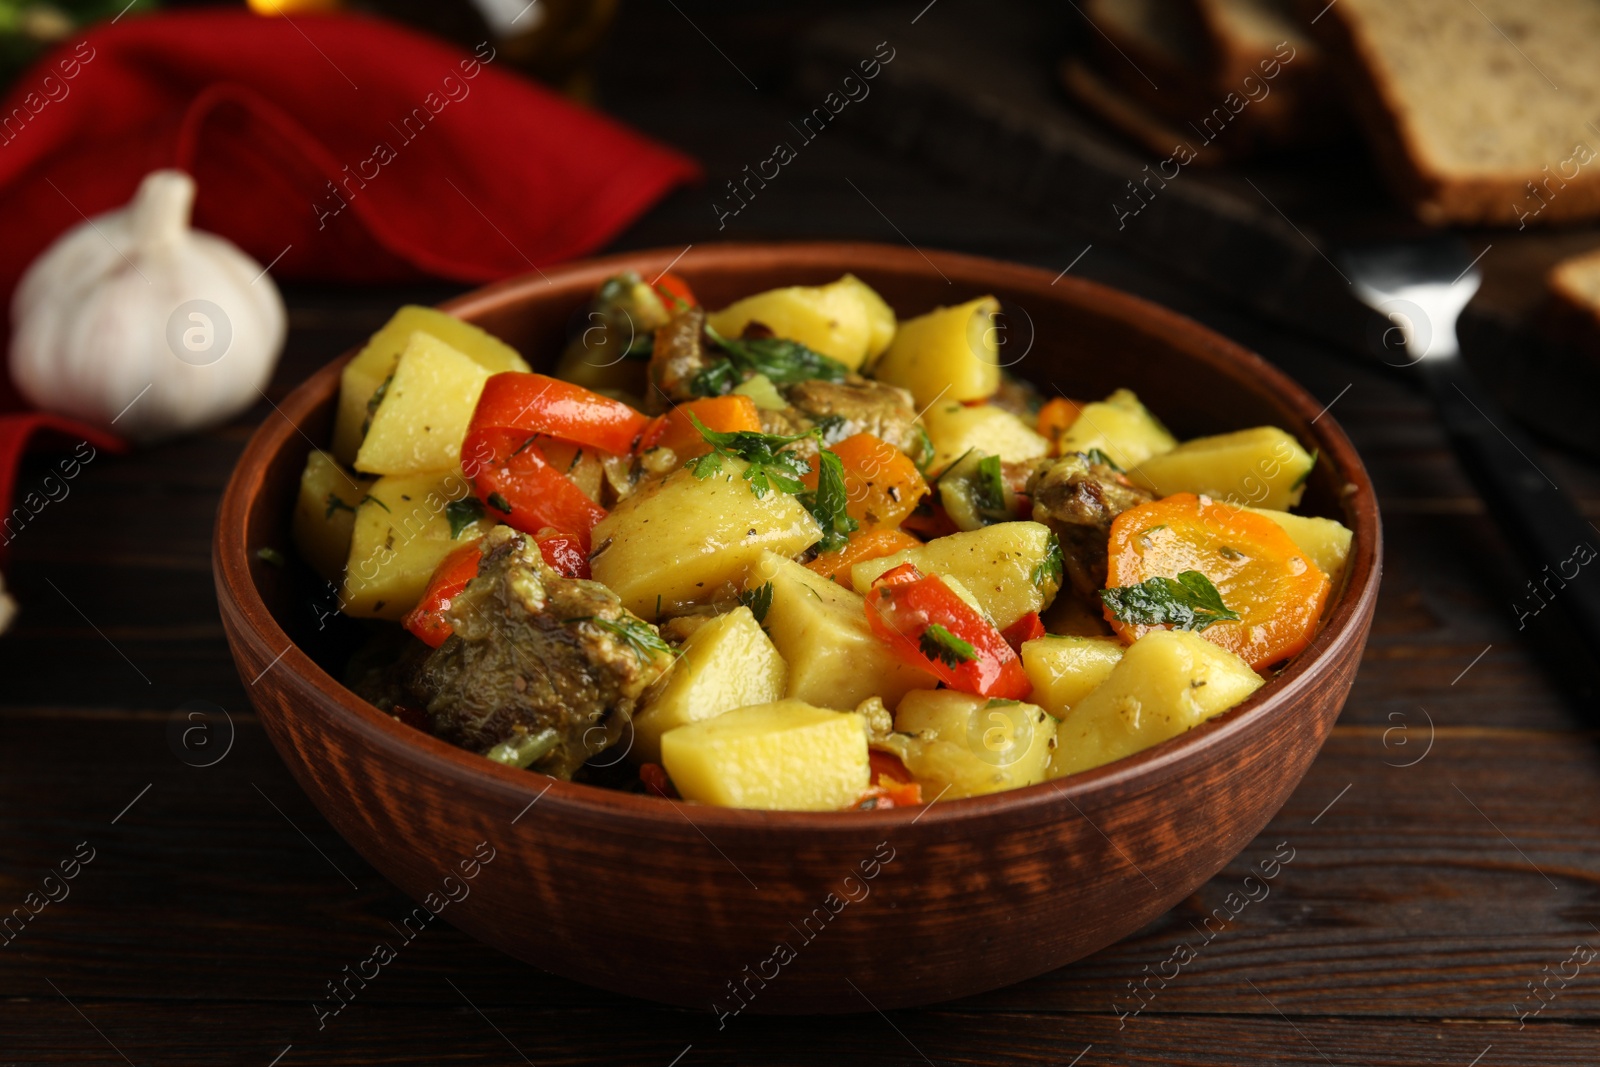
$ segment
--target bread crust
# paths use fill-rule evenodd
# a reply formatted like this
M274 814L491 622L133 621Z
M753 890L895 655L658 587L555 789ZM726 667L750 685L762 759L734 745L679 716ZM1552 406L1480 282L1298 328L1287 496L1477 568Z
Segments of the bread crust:
M1396 89L1378 74L1377 51L1350 7L1335 2L1323 9L1314 29L1340 72L1352 106L1389 186L1422 223L1433 226L1479 225L1524 227L1600 217L1600 167L1578 174L1535 213L1530 214L1528 184L1544 177L1540 172L1471 176L1445 174L1432 166L1408 131L1411 121ZM1324 0L1308 0L1305 8L1320 7Z
M1546 275L1547 298L1543 332L1552 339L1569 344L1593 356L1600 356L1600 301L1586 293L1573 279L1573 275L1583 270L1600 270L1600 248L1590 252L1560 260Z

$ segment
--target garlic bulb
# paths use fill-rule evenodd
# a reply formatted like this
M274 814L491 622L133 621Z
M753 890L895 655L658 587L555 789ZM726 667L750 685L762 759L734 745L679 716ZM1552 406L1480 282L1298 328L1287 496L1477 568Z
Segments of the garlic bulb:
M131 204L78 225L63 235L28 268L12 299L11 375L20 391L36 406L106 427L130 440L149 442L219 423L253 405L268 381L285 337L286 315L280 293L260 264L223 238L189 228L196 184L189 175L173 169L147 174Z

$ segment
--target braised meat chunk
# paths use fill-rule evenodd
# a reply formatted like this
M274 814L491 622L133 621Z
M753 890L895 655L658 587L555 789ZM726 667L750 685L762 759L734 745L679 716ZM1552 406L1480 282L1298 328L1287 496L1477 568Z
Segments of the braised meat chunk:
M427 711L434 733L463 747L485 753L500 744L531 758L531 769L568 779L582 764L622 737L640 695L672 662L670 651L654 627L622 608L618 596L596 581L563 578L545 563L534 539L503 525L485 536L479 573L446 612L455 634L423 660L408 680L413 696Z
M1122 512L1153 499L1153 494L1128 483L1118 471L1106 464L1092 461L1079 452L1041 463L1027 484L1035 521L1047 524L1056 532L1062 548L1065 579L1079 598L1098 605L1098 591L1105 585L1107 571L1107 545L1112 521Z
M654 415L664 412L674 404L695 398L694 379L716 362L716 357L708 353L704 337L705 311L697 307L687 307L677 312L666 325L657 330L647 370L649 383L645 409Z
M818 379L798 382L787 390L791 419L806 428L819 424L829 427L828 439L833 442L858 433L870 434L916 457L922 450L922 438L910 393L904 389L851 374L844 381L832 382Z

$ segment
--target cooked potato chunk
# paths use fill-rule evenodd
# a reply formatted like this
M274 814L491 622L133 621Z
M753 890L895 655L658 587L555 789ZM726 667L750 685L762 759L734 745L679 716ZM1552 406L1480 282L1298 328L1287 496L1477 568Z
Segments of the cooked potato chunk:
M343 463L353 463L362 442L369 416L369 400L391 374L414 333L421 332L434 336L464 354L491 373L510 370L527 372L530 368L514 349L477 327L438 309L418 306L403 306L343 369L331 452Z
M1175 736L1240 703L1264 682L1241 658L1189 631L1155 630L1146 634L1131 645L1105 681L1074 706L1060 723L1049 773L1052 778L1089 770L1128 756Z
M763 587L771 584L770 602L762 622L789 669L787 697L826 707L852 708L869 697L878 696L891 706L912 689L936 687L937 678L900 660L869 630L863 597L789 559L767 551L749 570L744 588L765 595Z
M941 470L970 450L976 450L987 455L999 455L1003 461L1025 461L1049 455L1050 443L1014 414L992 405L967 406L957 402L941 400L924 411L923 422L934 447L934 456L928 468L935 471Z
M867 357L877 327L863 294L864 285L848 275L825 286L797 286L775 289L739 300L725 309L707 315L707 325L726 338L738 338L750 322L758 322L771 329L776 336L793 340L844 364L849 370L857 370Z
M670 670L651 687L633 721L635 737L629 756L637 762L661 762L660 737L667 731L687 724L708 719L738 707L776 702L784 697L787 675L785 663L748 608L743 606L704 623L689 637Z
M1056 735L1056 721L1035 704L989 699L951 690L919 690L908 693L899 703L894 722L896 733L880 744L900 757L914 777L923 784L926 798L958 799L1043 782Z
M292 535L296 548L320 575L330 581L338 581L348 559L357 504L367 495L371 480L350 474L327 452L316 450L309 454L302 476L292 521Z
M1123 656L1125 647L1117 637L1076 637L1051 634L1022 644L1020 652L1025 671L1033 685L1032 699L1058 719L1064 718L1066 713L1106 679Z
M1189 491L1241 506L1253 506L1282 511L1298 503L1314 460L1291 435L1275 427L1260 427L1221 435L1194 439L1127 469L1129 480L1162 496Z
M661 737L662 762L674 785L685 799L719 806L781 810L837 811L853 803L869 786L869 764L866 727L860 714L821 709L798 700L783 701L734 709L717 717L672 729Z
M794 496L773 488L758 498L742 475L747 465L741 460L726 457L717 471L702 479L683 467L621 501L593 530L594 553L591 562L593 576L616 592L630 611L652 621L663 611L709 600L726 584L741 582L748 567L768 548L785 557L797 555L820 539L821 532L814 518Z
M999 628L1006 628L1030 611L1042 611L1054 597L1061 583L1060 548L1054 534L1043 524L1030 521L1013 521L940 537L921 546L855 565L851 570L852 586L864 596L876 578L893 567L910 561L922 572L954 577L968 589Z
M356 511L343 594L346 615L397 620L418 601L436 567L453 549L482 537L494 524L485 518L466 524L454 537L446 508L472 494L470 485L459 470L384 477L376 481Z
M1287 512L1260 508L1246 508L1272 520L1285 530L1298 547L1328 576L1336 588L1348 557L1353 537L1353 532L1335 520L1317 517L1295 515Z
M943 307L901 323L888 349L873 367L873 375L881 381L910 389L919 410L939 400L960 401L984 399L996 393L1000 383L998 337L992 319L1000 310L998 301L990 295L953 307Z
M385 475L400 475L447 469L459 463L463 439L489 371L467 356L429 334L417 333L406 347L376 409L355 461L356 470Z
M878 293L865 283L851 274L847 274L835 284L852 288L866 309L870 328L867 350L867 360L874 359L888 349L897 330L897 320L894 312Z
M1131 470L1151 457L1173 449L1177 442L1161 423L1150 413L1132 391L1119 388L1105 400L1084 405L1076 419L1060 438L1059 449L1061 453L1082 452L1098 449L1124 470Z

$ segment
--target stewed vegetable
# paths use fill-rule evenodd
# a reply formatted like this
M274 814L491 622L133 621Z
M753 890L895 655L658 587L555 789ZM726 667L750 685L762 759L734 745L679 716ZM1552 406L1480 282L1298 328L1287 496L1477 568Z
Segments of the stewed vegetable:
M814 810L871 809L979 795L1088 771L1170 738L1238 704L1313 639L1351 549L1350 531L1331 519L1293 515L1316 458L1281 428L1253 427L1180 443L1130 390L1096 400L1049 397L1002 371L998 300L982 295L904 321L860 278L769 291L706 310L683 279L622 274L601 284L551 375L534 373L519 354L476 327L431 309L404 308L345 369L333 445L309 457L295 511L294 534L305 561L339 586L341 610L382 630L351 684L394 716L510 767L708 804Z

